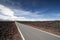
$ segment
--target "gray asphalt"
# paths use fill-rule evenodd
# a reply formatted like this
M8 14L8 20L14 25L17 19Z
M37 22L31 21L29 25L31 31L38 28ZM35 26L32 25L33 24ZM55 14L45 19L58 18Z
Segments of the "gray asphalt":
M23 36L24 36L25 40L60 40L60 38L46 33L42 32L38 30L36 30L33 28L27 25L26 25L19 23L16 22L17 27L19 27L21 32L22 32Z

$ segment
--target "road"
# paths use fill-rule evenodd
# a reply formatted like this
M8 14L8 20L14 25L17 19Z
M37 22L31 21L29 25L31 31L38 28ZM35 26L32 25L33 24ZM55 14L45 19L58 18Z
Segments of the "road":
M19 23L16 22L17 27L19 28L22 34L25 39L26 40L60 40L60 38L46 33L40 31L35 29L30 26Z

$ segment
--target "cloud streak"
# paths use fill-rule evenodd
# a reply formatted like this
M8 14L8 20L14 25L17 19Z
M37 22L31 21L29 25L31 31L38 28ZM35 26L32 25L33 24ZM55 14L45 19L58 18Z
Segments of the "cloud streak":
M10 8L9 8L5 6L0 4L0 19L4 20L8 20L15 21L13 20L25 21L34 21L36 19L30 19L23 17L19 17L15 16L14 10L13 12ZM23 15L32 15L32 13L30 12L19 10L20 12L19 13Z
M13 16L14 14L15 13L8 8L2 5L0 5L0 12L5 15L9 16Z
M46 21L47 19L47 21L51 20L55 20L57 19L49 18L45 18L50 16L51 16L51 15L58 18L59 16L60 18L60 14L56 14L58 15L54 14L53 15L51 14L52 15L44 14L46 15L42 14L42 13L44 12L37 11L35 12L27 11L20 9L11 9L1 4L0 5L0 19L4 20L8 20L15 21L15 20L22 21ZM41 13L41 14L37 14L40 13ZM59 18L58 20L60 20ZM47 17L47 15L48 15L48 16Z
M20 17L14 16L14 12L12 10L5 6L0 4L0 19L5 20L19 20L24 18L25 17Z

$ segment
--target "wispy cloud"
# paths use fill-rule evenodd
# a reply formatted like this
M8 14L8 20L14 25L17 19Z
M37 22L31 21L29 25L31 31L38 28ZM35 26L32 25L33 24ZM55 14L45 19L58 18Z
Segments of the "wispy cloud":
M0 19L5 20L14 20L27 21L32 21L41 20L43 19L33 19L35 18L31 19L27 18L23 16L24 17L18 16L20 17L15 16L15 14L18 15L16 14L23 15L28 15L29 17L29 15L33 16L37 16L37 15L33 13L28 11L18 10L13 11L9 8L5 6L0 4ZM17 11L19 13L14 13ZM45 19L44 18L44 20L45 20Z
M13 20L11 21L15 20L26 21L31 21L36 19L28 19L24 17L19 17L15 16L15 12L13 11L9 8L5 6L0 4L0 19L5 20ZM21 10L19 13L21 13L23 15L28 15L26 14L31 15L31 12L26 12Z
M27 18L38 18L44 16L41 14L42 15L38 15L39 12L33 12L20 9L14 9L15 15L17 16L21 16Z
M2 5L0 5L0 12L5 15L9 16L13 16L14 14L15 13L8 8Z
M57 18L60 17L60 14L51 14L51 15L48 15L48 14L42 14L43 12L40 11L32 12L31 11L22 10L22 9L11 9L1 4L0 4L0 19L2 19L2 20L12 20L13 21L13 20L19 20L19 21L46 21L46 20L57 20L54 17L57 17ZM52 16L53 18L45 18L50 16L50 17ZM38 13L41 13L41 14L38 14ZM60 19L57 19L60 20ZM48 16L47 15L48 15ZM54 18L54 19L53 19Z
M25 17L20 17L14 16L15 13L9 8L5 6L0 4L0 19L5 20L19 20L24 18Z

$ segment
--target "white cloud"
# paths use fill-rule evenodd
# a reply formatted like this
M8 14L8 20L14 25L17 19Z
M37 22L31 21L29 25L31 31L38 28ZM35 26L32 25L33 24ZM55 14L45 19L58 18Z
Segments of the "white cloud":
M24 17L20 17L14 16L14 12L9 8L5 6L0 4L0 19L5 20L17 20L24 19Z
M0 12L2 12L2 14L10 16L13 16L14 14L15 13L8 8L2 5L0 5Z
M11 21L15 20L26 21L31 21L36 19L28 19L24 17L20 17L14 16L15 13L9 8L5 6L0 4L0 19L5 20L13 20ZM28 15L32 13L28 12L22 11L20 9L20 13L21 13L25 15L26 13L30 13Z
M46 19L46 18L40 18L45 15L37 15L38 12L30 12L30 11L25 11L25 10L18 10L18 9L14 9L14 11L11 10L11 9L3 5L0 4L0 19L2 19L2 20L19 20L19 21L46 21L46 20L54 20L54 19ZM26 15L26 16L28 15L28 16L32 16L32 17L41 17L36 19L35 18L27 18L23 16L22 15ZM21 15L21 16L18 17L14 15ZM17 12L15 13L15 12ZM22 16L22 17L21 16Z
M25 16L32 17L39 17L37 18L27 18L25 17L26 18L21 20L30 21L28 20L33 21L47 21L51 20L55 20L57 19L45 18L44 16L47 16L43 14L40 15L36 14L40 12L39 11L33 12L22 10L18 9L20 10L16 9L14 9L15 12L17 16L21 16L20 15L24 17ZM42 18L43 16L44 18Z
M16 13L16 15L30 15L32 13L29 11L21 10L15 9L14 10Z
M43 15L42 14L40 15L36 14L40 12L35 12L27 11L19 9L13 9L16 14L14 14L18 16L22 16L26 18L28 17L29 18L33 17L31 18L39 18L40 16L40 19Z

